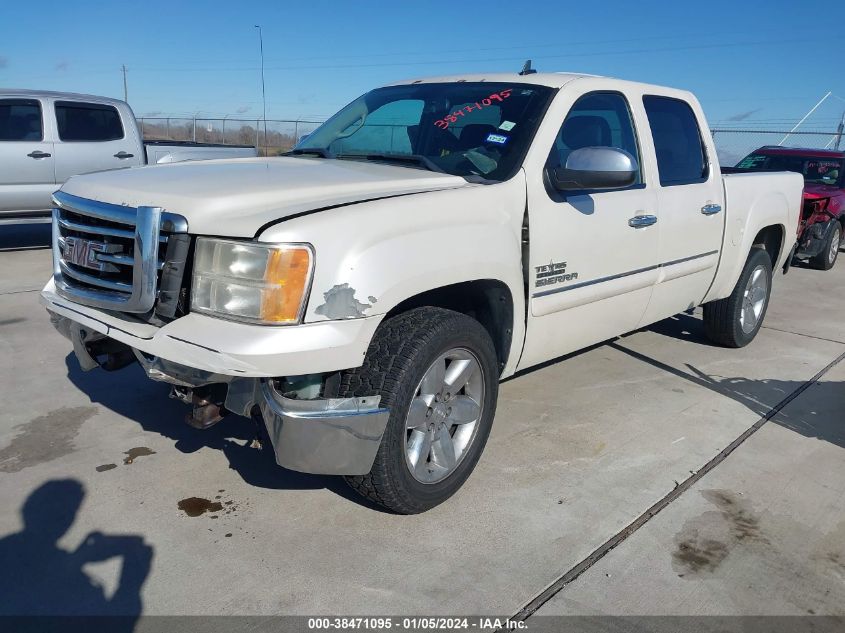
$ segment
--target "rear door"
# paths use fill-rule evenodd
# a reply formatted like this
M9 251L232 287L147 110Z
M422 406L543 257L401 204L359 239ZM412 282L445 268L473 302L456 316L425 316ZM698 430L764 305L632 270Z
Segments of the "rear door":
M709 131L701 128L698 122L705 120L696 101L676 96L645 94L642 98L657 164L659 186L657 192L660 215L659 276L648 307L640 325L648 324L700 305L715 276L719 259L725 220L722 180Z
M0 98L0 213L49 210L51 206L51 196L56 187L54 167L53 145L45 121L43 104L39 99L27 98Z
M56 179L61 184L74 175L142 164L144 159L135 129L128 129L130 125L136 128L134 121L124 124L119 111L114 105L90 102L57 100L53 104L56 118L57 138L55 145L56 165Z

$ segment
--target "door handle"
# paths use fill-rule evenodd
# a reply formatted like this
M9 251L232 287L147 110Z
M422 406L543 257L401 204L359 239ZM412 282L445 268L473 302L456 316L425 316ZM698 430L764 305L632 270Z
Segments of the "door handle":
M34 159L39 159L51 157L50 153L43 152L39 150L36 150L26 155Z
M131 158L135 155L124 151L121 151L115 154L114 153L114 157L120 159L126 159Z
M653 215L641 215L632 217L628 221L628 225L633 228L642 228L647 227L653 225L657 222L657 217Z
M701 213L705 215L713 215L719 213L722 209L721 205L717 204L705 204L701 209Z

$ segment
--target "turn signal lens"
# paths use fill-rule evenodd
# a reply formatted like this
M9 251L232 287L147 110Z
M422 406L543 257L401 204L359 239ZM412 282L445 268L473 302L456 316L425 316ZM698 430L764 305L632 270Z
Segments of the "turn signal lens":
M263 294L262 300L261 319L268 322L289 323L298 321L299 312L302 305L311 270L311 253L309 249L300 247L292 247L281 250L276 250L271 253L265 277L266 282L271 285Z

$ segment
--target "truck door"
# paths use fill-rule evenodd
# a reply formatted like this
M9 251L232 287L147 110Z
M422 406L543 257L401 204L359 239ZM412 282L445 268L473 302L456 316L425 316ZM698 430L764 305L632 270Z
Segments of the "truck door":
M619 92L598 91L585 93L569 106L553 104L546 117L559 117L560 124L546 163L546 169L564 165L570 152L580 148L600 146L624 149L637 159L640 170L635 184L624 189L566 193L552 189L545 170L527 167L529 264L526 276L529 311L525 346L519 367L523 368L570 352L636 328L646 309L657 274L658 246L656 197L653 185L645 177L637 130L627 98Z
M143 152L134 130L127 130L116 107L112 105L77 101L54 101L54 107L58 134L55 145L56 163L56 179L61 184L73 175L118 168L124 168L143 163Z
M709 131L700 129L698 122L703 118L697 103L692 104L678 98L645 94L642 98L649 127L655 153L659 180L658 197L660 213L660 273L647 311L639 325L649 324L699 305L713 281L717 269L725 219L722 181L718 163L712 159L715 151L704 140Z
M49 210L52 206L51 196L56 187L54 168L53 144L45 129L42 105L38 99L24 98L0 98L0 213L8 212Z

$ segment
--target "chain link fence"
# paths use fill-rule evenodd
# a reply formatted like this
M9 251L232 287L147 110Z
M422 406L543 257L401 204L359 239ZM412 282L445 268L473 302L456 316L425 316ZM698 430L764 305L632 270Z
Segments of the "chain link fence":
M188 141L234 145L249 145L257 147L262 155L275 155L289 150L305 136L314 131L323 122L314 120L266 120L266 133L263 119L216 118L142 117L138 119L144 140ZM754 150L765 145L778 145L822 149L837 149L845 147L842 131L813 131L757 130L726 128L713 128L711 132L715 142L720 163L726 166L732 166ZM408 151L406 135L395 133L398 126L404 132L405 126L385 125L380 134L389 134L391 138L390 147L398 146L394 151ZM394 135L398 139L397 143L392 142Z
M795 147L819 149L839 149L843 147L842 131L829 132L819 131L800 131L791 133L787 131L753 130L722 128L711 130L716 147L720 164L727 166L734 166L743 158L754 150L767 145L781 145L787 147Z
M144 140L190 141L204 143L214 143L230 145L248 145L257 147L262 155L275 155L289 150L302 138L310 133L320 125L323 121L301 120L266 120L266 136L265 132L265 121L261 119L220 118L140 117L138 121Z

